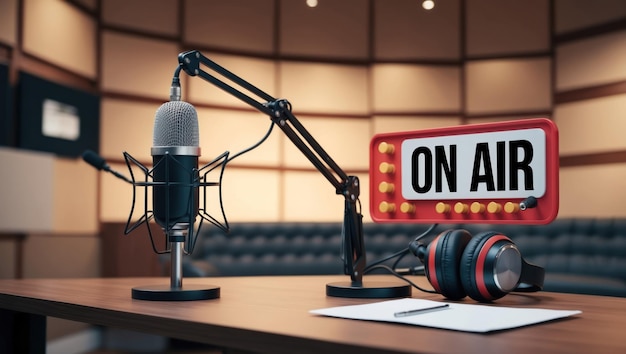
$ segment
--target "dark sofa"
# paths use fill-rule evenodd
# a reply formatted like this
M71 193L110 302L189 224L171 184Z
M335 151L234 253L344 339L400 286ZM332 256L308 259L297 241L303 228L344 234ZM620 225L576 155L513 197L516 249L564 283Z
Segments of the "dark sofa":
M481 224L439 225L426 240L431 239L442 231L449 228L464 228L474 234L484 231L498 231L508 236L517 244L525 259L546 269L546 276L544 290L549 291L578 293L626 297L626 219L597 219L573 218L569 219L558 219L548 225L485 225ZM215 227L204 227L198 237L196 246L191 256L183 258L183 276L295 275L324 274L342 274L341 247L341 223L233 223L228 234ZM425 231L429 225L415 224L383 224L365 223L364 234L368 264L406 248L415 237ZM398 267L407 270L418 270L421 263L410 253L400 261Z

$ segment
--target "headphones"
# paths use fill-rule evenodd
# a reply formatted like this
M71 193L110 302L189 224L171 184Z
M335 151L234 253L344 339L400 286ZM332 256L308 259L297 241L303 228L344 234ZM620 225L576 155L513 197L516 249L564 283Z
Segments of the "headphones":
M528 263L523 259L517 246L506 236L494 231L480 233L473 237L467 230L461 229L445 230L426 246L419 242L412 242L409 246L410 251L421 260L424 265L426 277L436 291L451 300L458 300L468 296L476 301L487 302L498 299L513 291L526 292L534 292L543 289L545 270L538 266Z

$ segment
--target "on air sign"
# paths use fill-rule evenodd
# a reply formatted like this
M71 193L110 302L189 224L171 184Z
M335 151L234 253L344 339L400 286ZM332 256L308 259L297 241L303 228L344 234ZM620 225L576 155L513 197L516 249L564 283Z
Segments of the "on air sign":
M510 223L543 224L551 222L558 213L558 181L559 177L558 134L557 127L550 119L535 118L491 123L465 125L405 132L379 134L373 137L370 146L370 214L374 222L456 223Z

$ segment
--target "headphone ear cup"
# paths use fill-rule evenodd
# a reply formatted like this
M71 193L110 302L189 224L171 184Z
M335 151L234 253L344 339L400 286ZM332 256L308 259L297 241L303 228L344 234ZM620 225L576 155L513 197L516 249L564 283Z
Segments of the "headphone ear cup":
M460 280L459 265L463 252L466 246L470 241L472 237L468 231L461 229L454 230L447 230L443 232L429 244L424 259L425 270L427 278L435 290L447 298L453 300L459 300L467 295Z
M460 277L462 285L469 297L477 301L484 302L489 302L500 298L506 295L508 291L502 291L496 281L495 267L498 260L498 253L507 244L513 245L513 242L507 237L496 232L485 232L475 236L467 245L463 252L460 264ZM520 269L521 267L521 256L520 258Z

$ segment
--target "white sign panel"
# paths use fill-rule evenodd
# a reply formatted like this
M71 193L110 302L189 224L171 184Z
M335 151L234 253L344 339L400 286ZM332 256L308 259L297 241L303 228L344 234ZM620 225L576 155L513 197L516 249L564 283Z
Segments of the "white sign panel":
M66 140L75 141L80 137L80 119L75 107L49 99L45 99L43 103L42 130L42 135L49 137L62 139Z
M542 197L546 191L546 136L542 128L527 129L436 137L409 139L402 142L401 151L401 164L402 196L407 200L491 199L500 198L525 198L529 196Z

